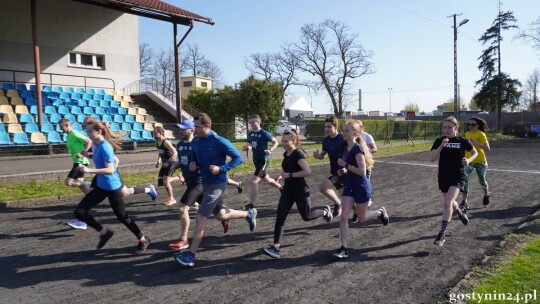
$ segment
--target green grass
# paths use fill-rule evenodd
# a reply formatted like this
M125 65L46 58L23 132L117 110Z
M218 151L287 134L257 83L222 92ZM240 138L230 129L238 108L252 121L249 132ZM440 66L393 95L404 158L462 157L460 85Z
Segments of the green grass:
M475 287L473 291L478 295L483 295L484 299L480 301L479 299L469 301L469 303L501 303L501 299L495 301L485 300L487 296L495 297L511 294L515 297L518 293L522 298L512 298L513 302L518 303L525 303L525 298L526 294L531 294L536 290L536 300L529 299L528 303L540 303L540 292L539 288L540 276L540 238L535 237L530 242L512 258L494 269L489 270L476 270L476 274L485 278L480 284Z

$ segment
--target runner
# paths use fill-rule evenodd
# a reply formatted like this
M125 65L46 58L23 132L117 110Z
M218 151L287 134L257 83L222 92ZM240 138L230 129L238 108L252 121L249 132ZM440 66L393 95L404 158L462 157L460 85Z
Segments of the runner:
M121 189L123 185L119 176L114 167L114 152L118 147L117 143L111 140L109 131L101 122L97 121L87 125L87 131L90 138L96 147L92 157L96 167L94 170L85 166L78 168L84 172L97 174L96 187L84 197L77 207L74 213L76 218L85 222L100 233L100 240L96 248L101 249L108 242L113 235L113 231L106 228L99 224L89 212L91 208L97 205L107 198L118 220L124 224L138 239L137 252L144 252L150 243L150 239L142 233L133 220L128 215L126 211Z
M158 126L153 129L154 137L156 140L156 145L158 153L158 159L156 164L156 168L159 168L161 166L158 176L158 187L163 186L166 191L168 196L166 201L163 203L166 207L177 203L175 202L173 190L170 184L170 180L173 174L177 167L177 152L170 141L165 138L164 131L163 127Z
M196 258L194 258L204 236L206 225L209 217L214 214L215 218L221 221L232 219L238 219L245 218L248 222L250 231L254 231L256 227L256 221L257 211L254 207L247 211L243 211L223 208L223 194L226 188L227 182L227 171L236 167L242 163L242 157L236 148L226 139L216 134L211 128L212 124L211 119L206 113L200 113L195 118L194 124L197 137L192 142L192 149L194 153L194 161L189 164L190 171L200 170L204 194L196 217L196 221L192 243L189 250L175 257L176 261L185 266L190 267L194 267ZM231 158L227 164L227 157Z
M478 153L477 157L464 169L464 176L463 199L460 206L463 212L466 212L469 208L468 201L467 203L469 189L468 184L469 178L472 172L476 170L480 184L484 192L483 205L488 205L490 202L490 195L488 183L486 179L486 173L488 166L485 151L490 151L490 146L486 134L488 127L486 121L478 117L473 117L468 120L467 126L469 130L465 133L465 137L471 142ZM470 157L470 154L467 150L465 157Z
M284 185L278 205L274 231L274 243L262 249L264 253L273 258L280 258L280 246L283 235L285 221L294 203L296 203L299 213L304 221L310 221L322 217L324 217L327 222L331 222L333 218L332 213L332 209L328 205L321 208L311 208L310 195L309 188L304 178L311 175L311 170L309 165L306 161L303 153L299 151L300 147L297 133L293 130L291 131L285 131L282 136L282 144L285 151L283 155L282 167L282 171L277 180L285 179Z
M268 167L271 154L277 148L278 143L271 133L261 128L261 119L259 115L255 114L249 117L249 123L252 129L248 134L247 138L249 143L243 147L242 151L252 151L252 157L255 168L255 171L251 179L251 185L250 202L242 209L247 210L254 207L258 194L258 184L262 178L265 183L269 184L274 187L280 189L281 185L269 176L266 171ZM269 142L273 143L269 149L268 146Z
M389 219L385 207L381 207L376 211L368 210L368 205L371 195L371 185L369 180L366 176L366 168L373 167L373 159L366 145L361 136L360 122L353 120L349 120L345 125L343 131L343 138L347 141L347 146L342 156L338 160L338 166L344 167L338 171L339 175L345 176L343 183L344 188L342 197L343 211L341 215L340 230L341 247L333 255L340 259L348 258L349 213L354 204L357 216L360 223L379 218L384 226L388 225Z
M343 176L339 176L337 173L341 168L337 162L341 156L346 145L346 143L342 135L338 132L339 126L339 121L334 115L325 119L324 128L327 136L323 139L321 152L317 149L313 154L314 157L318 159L324 159L327 153L330 160L330 175L327 180L323 181L319 186L319 191L334 203L333 217L339 217L342 211L341 201L334 191L333 188L339 191L340 196L343 192Z
M469 220L465 213L462 212L458 204L455 200L463 189L464 181L464 168L477 156L477 152L468 140L462 137L457 137L459 124L456 118L451 116L443 120L443 136L435 140L431 149L429 160L432 162L439 159L438 166L438 179L439 189L441 190L443 199L443 209L441 229L434 241L435 245L441 246L444 244L447 227L451 219L452 213L455 211L464 225L467 225ZM472 153L467 159L465 156L465 150Z
M79 170L79 166L86 166L89 164L89 160L85 155L91 147L93 141L73 129L71 123L68 119L63 118L58 123L61 130L66 134L67 134L66 143L67 148L71 155L73 162L73 166L65 180L65 185L72 187L79 187L82 192L86 194L88 193L90 187L90 183L84 183L84 172ZM75 218L66 224L76 229L87 229L87 224Z

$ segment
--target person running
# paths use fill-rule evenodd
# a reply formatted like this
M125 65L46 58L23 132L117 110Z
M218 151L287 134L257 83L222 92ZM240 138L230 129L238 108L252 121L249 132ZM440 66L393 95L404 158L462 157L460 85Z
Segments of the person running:
M339 217L342 211L341 202L340 198L336 194L333 189L334 187L339 193L341 195L343 191L343 176L339 176L337 173L341 168L337 163L339 158L342 154L345 147L346 147L346 143L342 135L338 132L339 126L339 121L334 115L325 119L324 125L324 129L327 136L323 139L322 146L322 151L317 150L313 153L313 157L320 159L324 159L327 153L330 160L330 176L319 185L319 191L334 203L333 217Z
M87 166L89 162L88 158L84 156L92 146L92 142L91 140L72 128L71 122L67 119L63 118L58 123L60 128L67 136L66 141L66 145L73 161L73 166L65 180L65 185L72 187L79 187L84 194L88 193L90 187L90 183L84 183L84 172L79 170L79 166ZM76 229L87 229L87 224L75 218L66 224Z
M357 120L360 126L361 132L361 136L365 143L368 148L368 149L371 154L372 155L378 151L377 147L375 142L373 138L369 133L365 132L365 128L363 123L361 120ZM366 176L369 180L370 179L372 171L372 167L367 167L366 170ZM356 212L354 212L352 219L351 218L350 223L358 223L358 218ZM372 203L371 198L368 204L368 208Z
M291 131L285 131L282 136L282 144L285 151L283 155L282 167L282 171L277 180L285 179L284 184L278 204L274 230L274 243L262 249L264 253L273 258L280 258L280 246L283 235L285 221L293 205L296 203L299 213L304 221L310 221L322 217L329 223L333 219L331 207L327 205L321 208L311 208L310 193L309 188L304 178L311 175L311 170L309 165L305 159L304 153L300 152L301 147L299 145L298 134L293 130Z
M464 169L477 155L477 151L467 139L457 136L458 132L459 124L455 117L451 116L443 120L443 136L436 139L433 144L429 158L432 163L438 159L438 185L442 193L443 201L443 208L441 229L434 241L435 245L441 246L444 244L447 227L451 219L453 212L457 212L460 219L464 225L468 224L469 220L465 213L460 209L456 199L463 189L464 181ZM465 157L465 150L471 153L469 157Z
M486 121L478 117L473 117L468 120L467 126L469 131L465 132L465 137L471 142L478 153L477 157L467 166L464 169L464 184L462 196L463 200L460 206L465 213L469 209L468 200L469 187L468 186L469 178L473 171L476 170L480 184L484 192L483 205L488 205L490 202L490 197L489 186L486 177L486 173L488 166L485 151L490 151L490 146L486 134L488 127ZM465 157L470 157L470 154L467 150Z
M368 148L362 138L361 133L360 122L353 120L348 120L343 129L343 137L347 144L346 148L341 156L338 160L338 165L342 167L338 172L339 175L344 176L342 200L343 209L340 220L340 234L341 246L333 255L340 259L348 258L349 216L353 204L360 223L378 218L385 227L389 224L389 217L385 207L381 207L376 211L368 210L368 205L371 195L371 185L369 180L366 176L366 168L372 167L374 162Z
M97 248L101 250L114 234L113 231L99 224L89 212L92 208L100 203L107 197L111 207L118 220L124 224L138 239L137 252L145 252L150 243L150 239L143 234L132 218L129 217L126 211L122 191L123 186L119 175L114 166L114 159L115 151L118 147L117 143L112 140L108 129L99 120L87 125L87 132L90 138L95 145L96 149L93 153L93 159L95 166L95 170L84 166L79 168L82 172L97 174L96 187L85 196L78 205L74 212L75 217L85 222L94 229L99 232L100 238Z
M145 193L150 196L150 197L154 202L157 197L157 193L154 186L151 184L147 187L127 187L125 184L122 188L122 193L124 197L129 197L127 196ZM124 132L116 132L117 134L111 131L110 132L110 127L107 122L103 122L106 128L108 128L111 135L111 140L119 140L125 136ZM97 121L94 117L90 116L86 116L83 122L82 126L85 131L87 126L91 122ZM115 154L114 159L114 167L118 172L119 159ZM92 153L88 151L83 151L83 155L89 159L92 157ZM89 188L91 189L95 187L96 177L95 175ZM95 146L92 142L92 151L95 151Z
M258 194L258 184L262 179L266 183L278 189L282 186L269 176L266 171L268 167L271 154L278 147L278 142L270 132L261 128L261 119L259 115L255 114L249 117L249 123L252 129L247 136L248 144L243 147L242 151L252 151L252 157L255 168L255 171L251 178L251 185L250 202L242 209L247 210L254 207ZM269 141L272 145L269 149L268 145Z
M170 181L173 174L177 167L177 152L170 141L166 139L164 134L165 132L162 126L156 126L153 131L155 140L156 138L156 145L158 153L158 159L156 164L156 168L162 167L161 168L158 175L158 187L163 186L166 191L168 196L166 201L163 203L166 207L175 204L176 204L172 187L170 184Z
M212 122L210 117L205 113L199 113L194 120L195 132L197 136L192 142L192 149L194 153L194 160L188 165L191 171L199 170L201 175L203 190L203 196L196 217L196 221L192 243L189 250L175 257L176 261L181 264L188 267L194 267L196 259L195 256L204 236L206 225L209 217L213 214L217 220L239 219L243 218L247 220L249 225L249 229L253 232L256 227L256 221L257 211L254 207L247 211L243 211L223 208L223 195L227 185L227 171L236 167L242 163L242 157L236 148L226 139L218 135L211 130ZM227 163L227 157L231 158Z

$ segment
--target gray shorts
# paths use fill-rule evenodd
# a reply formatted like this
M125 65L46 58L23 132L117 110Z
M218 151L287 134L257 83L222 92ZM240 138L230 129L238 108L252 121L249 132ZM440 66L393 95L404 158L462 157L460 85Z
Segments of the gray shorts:
M204 194L201 202L199 205L198 214L207 218L209 218L212 214L215 215L219 213L223 207L223 195L227 185L225 182L220 184L203 184L203 188Z

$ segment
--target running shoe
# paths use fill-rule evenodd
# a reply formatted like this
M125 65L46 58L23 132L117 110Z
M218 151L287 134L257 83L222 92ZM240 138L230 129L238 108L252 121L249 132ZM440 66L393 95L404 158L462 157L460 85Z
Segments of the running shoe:
M257 222L256 224L257 211L255 208L251 208L247 211L248 213L248 215L246 219L249 225L249 228L252 233L255 230L256 226Z
M458 216L463 224L466 225L468 224L469 220L466 214L462 212L457 214L459 215Z
M191 205L189 210L192 211L197 211L199 208L199 203L195 202L192 206Z
M335 258L342 259L348 258L348 249L343 246L342 246L333 254Z
M462 199L461 205L460 203L460 208L463 213L466 213L469 208L469 206L464 199L463 201Z
M382 207L377 210L382 213L379 217L379 218L385 227L386 226L389 224L389 217L385 208L383 207Z
M157 197L157 193L154 186L151 183L148 187L150 188L150 190L147 194L151 197L152 201L155 201Z
M175 204L178 202L174 199L169 197L163 204L163 205L168 206L170 206Z
M486 195L488 196L484 196L483 201L483 205L485 205L485 206L489 204L490 202L490 196L491 194Z
M249 203L242 207L242 210L247 211L250 209L253 209L254 207L255 206L251 203Z
M223 227L223 233L226 234L228 233L230 226L231 221L230 220L226 220L221 222Z
M176 261L184 266L189 267L194 267L195 261L196 261L195 254L194 255L191 251L187 251L175 257L175 259Z
M337 218L338 217L342 214L341 213L342 209L341 204L339 204L335 203L334 206L332 214L332 216Z
M172 249L176 250L180 250L189 248L189 244L187 240L178 240L177 242L169 244L168 246Z
M146 236L144 236L145 240L143 241L139 241L137 246L136 251L138 253L142 253L146 251L150 243L150 239Z
M373 203L371 199L368 201L368 206L369 208L372 204Z
M73 219L73 220L67 223L66 224L73 228L77 229L86 230L87 228L87 224L84 222L77 219Z
M111 239L114 233L112 230L107 229L107 231L104 235L100 235L100 240L97 246L97 249L100 249L104 247L107 242Z
M354 213L352 219L349 220L349 223L355 224L359 222L358 219L358 217L356 213Z
M333 215L332 210L330 206L326 205L327 206L323 207L324 214L323 216L326 221L326 222L330 223L332 221L333 217Z
M439 233L434 241L434 244L440 246L442 246L444 244L445 240L445 235L441 233Z
M237 187L236 185L237 190L239 194L243 192L243 187L244 185L242 181L240 181L238 185Z
M269 247L264 247L263 250L264 253L269 256L273 258L278 259L280 258L280 253L279 249L278 249L272 245L267 246Z

